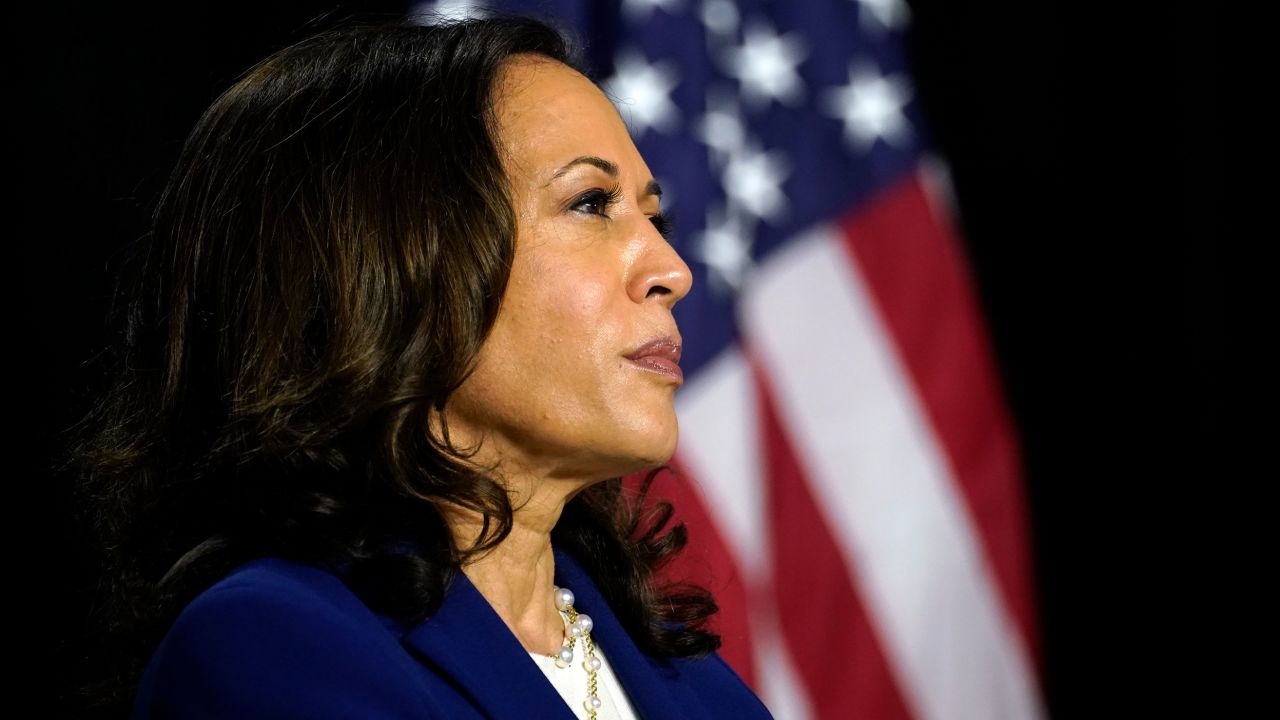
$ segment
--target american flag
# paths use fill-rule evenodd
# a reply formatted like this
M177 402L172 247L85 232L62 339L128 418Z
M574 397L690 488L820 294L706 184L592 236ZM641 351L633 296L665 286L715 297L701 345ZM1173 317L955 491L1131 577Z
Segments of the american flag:
M1017 449L959 240L945 165L930 149L902 46L911 11L901 0L625 0L619 4L587 0L476 3L443 1L413 8L454 18L497 11L534 14L575 32L626 120L677 221L676 246L695 273L694 290L674 310L683 337L686 384L676 397L681 433L672 475L664 475L653 490L671 501L690 530L691 544L669 577L700 581L718 597L722 654L781 720L816 718L994 720L1044 717L1025 504Z

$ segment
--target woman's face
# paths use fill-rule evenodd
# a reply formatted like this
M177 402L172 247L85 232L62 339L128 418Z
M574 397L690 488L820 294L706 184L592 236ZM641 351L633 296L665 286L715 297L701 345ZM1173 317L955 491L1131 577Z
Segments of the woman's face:
M484 439L478 461L500 461L503 472L553 478L592 479L618 476L663 463L674 453L678 431L672 400L682 380L677 364L681 339L670 309L690 291L691 271L658 230L659 190L613 106L593 83L562 64L534 56L518 56L507 64L496 88L495 103L498 136L517 218L515 256L501 310L480 354L476 370L448 401L449 428L458 446Z

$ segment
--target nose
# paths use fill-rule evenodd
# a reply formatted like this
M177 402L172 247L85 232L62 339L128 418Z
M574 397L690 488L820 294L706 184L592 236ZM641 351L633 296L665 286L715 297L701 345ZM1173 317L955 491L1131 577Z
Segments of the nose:
M692 285L692 274L690 269L674 248L645 217L643 221L648 230L642 231L642 246L628 284L628 292L634 302L638 303L651 301L655 298L669 309L677 302L688 294Z

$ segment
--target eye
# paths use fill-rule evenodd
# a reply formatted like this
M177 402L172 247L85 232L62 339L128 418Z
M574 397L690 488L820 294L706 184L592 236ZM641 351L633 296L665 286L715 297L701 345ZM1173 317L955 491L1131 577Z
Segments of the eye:
M607 191L599 188L595 188L586 192L574 199L570 207L571 210L588 214L608 217L608 209L620 199L620 190L616 188Z
M655 215L649 217L654 226L663 238L669 240L674 232L674 221L667 212L661 212Z

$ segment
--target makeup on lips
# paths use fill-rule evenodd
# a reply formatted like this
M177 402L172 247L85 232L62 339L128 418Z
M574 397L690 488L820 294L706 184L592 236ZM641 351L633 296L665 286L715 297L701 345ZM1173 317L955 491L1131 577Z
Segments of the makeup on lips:
M631 362L647 370L673 378L679 383L683 384L683 373L678 364L681 356L681 346L678 340L670 336L663 336L647 342L634 351L625 356Z

